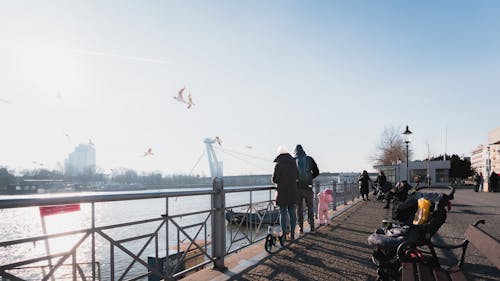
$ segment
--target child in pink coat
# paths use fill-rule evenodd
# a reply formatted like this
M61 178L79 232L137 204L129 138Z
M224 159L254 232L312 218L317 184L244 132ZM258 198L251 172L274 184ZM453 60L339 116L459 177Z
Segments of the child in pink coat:
M320 224L321 225L325 224L329 224L329 216L328 218L329 204L334 201L333 200L332 194L332 190L328 189L325 190L320 192L318 195L319 202L318 207L318 216Z

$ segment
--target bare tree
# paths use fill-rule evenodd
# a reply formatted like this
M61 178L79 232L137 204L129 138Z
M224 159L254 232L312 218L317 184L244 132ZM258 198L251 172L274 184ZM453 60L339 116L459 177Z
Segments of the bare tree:
M388 165L397 163L398 161L405 162L406 160L406 146L403 139L402 139L400 127L396 127L392 126L385 127L381 137L380 141L377 145L376 150L374 154L370 159L375 162L376 165ZM409 151L409 157L411 160L411 151Z

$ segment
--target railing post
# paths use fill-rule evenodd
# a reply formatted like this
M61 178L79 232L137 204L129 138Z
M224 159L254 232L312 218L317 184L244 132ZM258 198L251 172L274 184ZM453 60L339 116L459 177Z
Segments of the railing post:
M352 186L352 184L349 184L350 188L348 189L350 189L351 201L354 202L355 197L356 199L355 190Z
M212 197L211 203L213 212L211 222L212 220L212 248L214 259L214 269L221 271L225 271L228 269L224 264L224 260L226 249L226 241L225 208L225 195L223 186L223 182L222 178L215 177L213 181L213 188L214 194L210 197Z
M347 205L347 193L349 189L346 181L344 181L343 186L344 184L343 189L343 200L344 200L343 204L346 205Z
M333 181L332 184L332 190L333 204L332 208L335 212L336 208L337 193L336 188L336 181Z
M315 216L313 216L317 219L318 219L318 215L317 213L319 202L319 200L317 196L320 192L320 182L318 179L315 183L314 187L313 208Z

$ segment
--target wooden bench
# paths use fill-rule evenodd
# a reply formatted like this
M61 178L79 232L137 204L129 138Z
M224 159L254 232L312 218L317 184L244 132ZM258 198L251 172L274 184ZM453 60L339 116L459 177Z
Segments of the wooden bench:
M406 247L410 245L401 245L398 250L398 254L403 260L402 264L401 277L401 281L414 281L418 280L425 281L465 281L467 280L462 270L462 266L464 262L465 255L468 244L471 243L476 249L500 270L500 245L499 241L478 227L480 223L484 224L485 220L480 220L467 228L465 235L466 239L458 245L446 245L426 244L430 250L430 256L421 255L419 250ZM445 270L440 266L434 247L442 249L451 249L462 248L462 253L460 259L456 265L449 269ZM413 260L408 261L408 255Z

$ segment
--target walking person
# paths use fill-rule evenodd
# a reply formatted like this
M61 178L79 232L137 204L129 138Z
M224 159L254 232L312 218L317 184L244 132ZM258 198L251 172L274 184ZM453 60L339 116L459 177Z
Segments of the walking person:
M377 200L379 197L379 193L386 193L387 191L387 178L384 173L383 171L379 171L378 174L377 179L374 181L377 183L378 187L378 192L376 189L375 192L374 191L373 195L376 195Z
M272 180L276 185L277 192L276 203L279 207L280 211L280 223L286 238L295 239L296 216L297 192L297 181L298 173L296 164L294 159L285 147L279 145L278 150L278 155L274 161L276 163L274 169Z
M377 177L375 182L378 184L380 190L384 191L385 193L386 189L385 190L386 186L387 180L385 175L383 171L379 171L379 173Z
M475 192L479 192L481 188L483 180L482 173L476 173L474 177L475 187L474 185L474 190Z
M358 181L360 184L360 188L359 186L360 193L364 201L369 201L368 195L369 191L369 184L371 181L371 180L366 170L364 170L360 176L358 177ZM366 196L366 200L365 198Z
M316 163L312 157L307 155L304 150L302 146L298 144L295 149L295 155L296 165L298 169L298 207L297 211L298 217L299 230L302 235L303 231L304 215L303 209L304 200L307 208L308 223L309 222L311 231L315 231L314 219L313 200L314 195L313 188L313 179L319 175L319 171L318 167Z
M492 172L489 178L489 191L491 192L495 192L497 191L498 179L498 174L493 171Z

